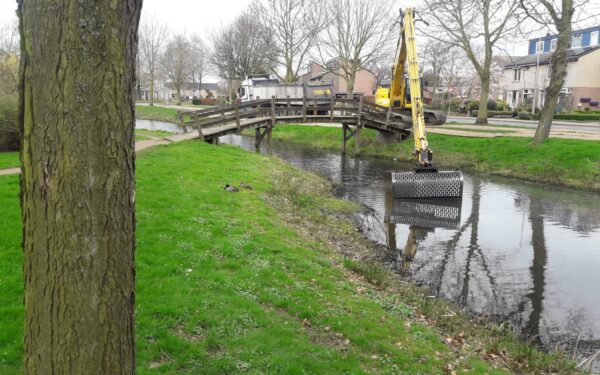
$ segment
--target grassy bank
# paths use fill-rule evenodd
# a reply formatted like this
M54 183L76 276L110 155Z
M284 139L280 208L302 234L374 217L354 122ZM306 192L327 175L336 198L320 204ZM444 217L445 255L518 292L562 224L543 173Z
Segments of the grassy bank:
M158 106L136 105L136 118L169 122L176 123L178 122L177 115L178 110L176 109Z
M469 318L442 301L428 298L420 289L402 281L369 259L374 250L355 229L348 215L358 209L353 203L332 198L329 183L319 177L298 170L278 160L226 146L217 147L195 142L157 146L140 155L137 162L137 293L136 300L138 373L216 374L231 373L331 374L346 373L449 373L467 370L477 373L572 371L572 365L557 356L548 356L526 346L505 330L471 322ZM0 256L0 374L20 373L23 318L22 261L18 196L18 176L0 177ZM239 184L240 180L250 183L255 189L228 194L221 187L226 183Z
M595 191L600 191L600 142L563 139L550 139L541 145L533 146L530 139L513 137L489 138L474 138L429 134L430 147L434 150L434 159L439 167L460 169L511 177L550 184L566 186ZM312 145L316 147L341 150L341 130L336 128L324 128L286 125L276 127L273 133L273 138L287 141ZM376 132L365 128L361 137L362 141L361 154L368 155L390 157L408 161L414 146L411 141L388 145L376 144ZM354 140L350 140L348 152L354 153Z
M18 151L16 152L0 152L0 169L18 167L20 164L19 153Z

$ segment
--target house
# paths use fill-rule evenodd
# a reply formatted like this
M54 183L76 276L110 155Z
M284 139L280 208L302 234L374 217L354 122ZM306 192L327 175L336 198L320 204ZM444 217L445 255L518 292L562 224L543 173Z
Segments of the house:
M529 40L529 55L511 58L503 67L502 87L504 92L504 98L511 107L527 104L539 108L543 106L545 98L545 89L549 83L551 71L550 66L551 55L556 48L558 35L546 35L546 36ZM559 99L559 109L571 110L579 104L581 98L589 98L593 101L600 101L600 39L600 26L572 32L567 57L567 75Z
M346 94L347 90L347 85L345 81L341 76L343 72L338 60L332 60L324 66L315 62L310 62L305 69L305 72L298 78L297 82L302 83L313 81L317 81L332 82L333 86L333 92L337 94ZM354 93L358 95L365 95L369 96L374 95L377 85L377 79L375 74L369 70L365 69L361 69L356 74L354 89Z

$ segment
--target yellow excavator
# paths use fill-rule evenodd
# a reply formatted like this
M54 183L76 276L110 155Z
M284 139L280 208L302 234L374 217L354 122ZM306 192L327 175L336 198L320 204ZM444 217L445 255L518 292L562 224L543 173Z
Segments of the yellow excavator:
M390 107L399 112L410 113L412 109L412 103L411 88L405 67L408 50L401 47L405 46L404 33L399 36L395 59L395 63L392 69L392 76L389 85L380 85L375 92L375 104L385 107ZM426 109L423 112L426 125L441 125L445 123L447 117L445 112ZM401 11L399 24L400 22L401 27L408 21L407 17L412 20L414 25L414 12L411 7L404 12ZM423 97L421 84L419 90L419 95Z
M419 72L414 24L414 13L412 8L408 8L401 12L400 23L400 34L389 97L391 106L397 101L406 106L406 95L404 73L406 69L410 96L410 106L412 117L415 148L413 155L415 163L414 172L392 172L392 185L395 198L457 198L462 197L463 187L463 176L461 171L438 171L433 162L433 154L428 145L425 128L425 113L421 91L421 82Z

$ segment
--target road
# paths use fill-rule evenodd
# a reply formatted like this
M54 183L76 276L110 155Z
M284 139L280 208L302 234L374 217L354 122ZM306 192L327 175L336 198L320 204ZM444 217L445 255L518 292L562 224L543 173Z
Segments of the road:
M554 121L551 129L563 131L581 131L595 133L600 133L600 122L586 122L564 121ZM490 125L510 126L514 126L526 128L537 128L537 121L523 120L508 118L490 118L488 121ZM475 117L470 117L448 116L447 123L453 122L465 124L475 124Z

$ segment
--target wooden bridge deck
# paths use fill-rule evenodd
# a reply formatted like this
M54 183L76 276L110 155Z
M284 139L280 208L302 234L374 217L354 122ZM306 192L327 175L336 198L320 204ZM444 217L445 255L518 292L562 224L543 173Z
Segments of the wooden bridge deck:
M404 114L395 112L390 108L362 102L362 97L359 101L348 99L315 99L299 98L277 99L273 98L269 100L258 100L230 105L226 105L190 112L179 112L180 125L185 129L186 133L169 137L169 139L176 140L199 138L212 142L218 142L219 137L230 134L238 134L242 131L256 129L257 148L265 134L270 147L270 136L272 128L278 123L342 123L344 146L351 137L359 138L361 128L368 128L373 129L399 140L409 135L412 128L412 119ZM183 121L186 116L189 120Z

